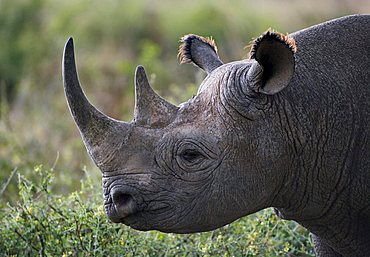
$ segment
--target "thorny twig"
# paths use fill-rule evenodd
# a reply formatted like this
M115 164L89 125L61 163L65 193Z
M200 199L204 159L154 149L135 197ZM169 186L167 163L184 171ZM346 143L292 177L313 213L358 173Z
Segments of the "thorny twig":
M10 182L17 170L17 167L15 167L12 172L11 174L4 185L0 192L0 197L2 196Z
M38 252L39 252L39 249L34 246L31 244L29 242L26 238L22 237L24 236L18 232L17 229L14 229L14 231L21 239L27 243L27 245L31 246L32 249Z

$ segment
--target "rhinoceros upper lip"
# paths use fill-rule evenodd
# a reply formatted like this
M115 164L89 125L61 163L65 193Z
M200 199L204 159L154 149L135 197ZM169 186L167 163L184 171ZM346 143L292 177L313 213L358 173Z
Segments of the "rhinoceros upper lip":
M146 214L153 215L159 215L162 213L167 211L168 207L169 206L163 206L156 208L152 209L148 209L136 212L125 217L120 219L119 222L129 226L133 226L134 224L138 223L138 220L144 216L148 215Z

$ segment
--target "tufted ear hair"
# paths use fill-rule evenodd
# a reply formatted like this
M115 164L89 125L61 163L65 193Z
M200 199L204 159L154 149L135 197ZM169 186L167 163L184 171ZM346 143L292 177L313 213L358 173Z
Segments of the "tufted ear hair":
M224 64L219 58L217 51L217 46L212 38L205 38L194 34L190 34L182 37L180 41L181 42L178 53L178 57L182 63L192 63L204 70L209 74L215 69Z
M271 31L268 31L264 34L253 41L250 53L250 59L255 60L248 72L248 78L254 91L270 95L278 93L288 85L294 73L295 65L295 54L297 50L297 47L294 39L286 35Z

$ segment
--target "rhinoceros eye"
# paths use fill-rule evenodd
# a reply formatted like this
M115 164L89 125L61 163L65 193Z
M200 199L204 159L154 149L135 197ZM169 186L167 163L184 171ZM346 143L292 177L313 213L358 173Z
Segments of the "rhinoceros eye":
M189 163L194 163L200 161L200 160L205 157L198 151L194 149L185 149L180 153L180 157L185 161Z
M178 165L183 171L188 172L192 172L201 170L203 167L205 162L209 159L206 153L201 147L198 142L194 141L195 140L185 139L187 140L182 140L178 145L175 158Z
M168 156L172 157L168 162L168 167L172 167L175 172L180 175L187 175L191 176L192 173L202 174L210 170L213 166L217 166L219 162L219 150L216 145L211 143L207 142L200 137L200 139L196 138L182 138L176 141L173 146L173 151Z

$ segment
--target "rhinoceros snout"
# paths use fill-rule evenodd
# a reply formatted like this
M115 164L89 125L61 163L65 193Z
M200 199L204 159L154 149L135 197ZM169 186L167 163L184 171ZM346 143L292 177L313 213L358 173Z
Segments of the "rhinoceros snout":
M113 188L110 194L111 194L111 198L115 209L114 217L110 217L113 222L121 222L122 220L130 215L134 214L137 210L137 205L132 195L129 193L123 188ZM108 216L110 216L109 213Z

